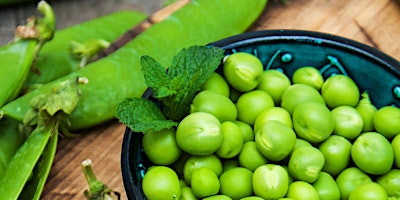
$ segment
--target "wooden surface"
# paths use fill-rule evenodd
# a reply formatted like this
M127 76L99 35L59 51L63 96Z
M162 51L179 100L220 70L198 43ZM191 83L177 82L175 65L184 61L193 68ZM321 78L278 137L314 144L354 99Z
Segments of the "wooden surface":
M400 61L400 5L399 0L290 0L288 4L284 5L276 1L270 2L260 18L249 31L269 29L300 29L318 31L340 35L375 47ZM80 136L73 138L62 138L59 143L57 152L52 170L44 191L42 199L85 199L83 192L87 186L79 164L85 159L92 159L94 170L98 178L122 194L122 199L126 199L120 169L121 146L125 127L114 120L110 122L86 131ZM122 2L122 6L109 3L100 4L90 0L83 1L77 0L61 2L56 6L56 12L68 10L67 14L63 11L58 19L59 27L70 25L88 19L119 9L126 5L133 9L142 10L148 14L162 6L162 1L114 1ZM7 18L1 17L7 14L11 16L25 16L24 12L33 12L29 6L23 6L16 8L0 9L0 26L1 30L0 39L4 39L5 30L9 34L5 26L14 26L15 22L9 22ZM96 11L81 16L80 7L89 6ZM103 0L100 2L113 2Z

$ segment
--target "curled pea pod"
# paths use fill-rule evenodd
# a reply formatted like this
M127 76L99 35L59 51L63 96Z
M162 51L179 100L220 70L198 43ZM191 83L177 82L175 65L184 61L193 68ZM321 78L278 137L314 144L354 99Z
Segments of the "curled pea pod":
M75 108L79 99L79 92L78 85L80 79L74 78L75 79L66 80L53 85L51 89L46 93L42 93L34 97L31 102L32 107L23 123L35 127L21 146L17 151L8 166L0 182L0 197L4 200L16 200L21 194L37 199L39 198L48 175L53 160L57 142L57 138L63 122L65 122L65 117L72 112ZM35 166L37 167L35 171Z
M91 57L95 56L97 51L93 52L93 50L104 44L104 41L111 42L115 40L130 28L143 20L147 16L143 13L134 11L119 11L94 19L56 31L52 40L47 42L41 49L35 62L35 71L31 70L28 75L23 87L25 92L30 90L43 84L54 80L79 69L80 62L87 64ZM77 51L86 56L84 57L75 56ZM83 49L71 48L76 45L83 46ZM75 51L76 53L70 52Z
M19 93L23 85L23 83L26 79L36 55L45 42L52 39L52 35L54 31L54 15L52 9L45 1L40 1L37 8L45 17L37 19L33 17L28 19L27 24L23 26L18 26L16 30L16 37L14 41L7 45L0 47L0 73L3 78L0 81L1 88L0 93L0 106L2 106L16 97Z
M100 124L115 117L115 110L118 104L128 97L140 97L147 88L140 67L140 59L142 55L149 55L159 62L163 66L167 66L171 63L173 56L182 49L194 45L204 45L217 40L243 32L256 20L263 10L267 2L266 0L254 0L250 1L236 0L193 0L161 22L155 24L116 51L105 57L89 64L85 68L57 80L55 82L63 81L77 75L87 77L88 84L80 86L82 95L76 109L68 117L70 124L69 130L73 130L85 128ZM29 93L6 105L2 109L2 114L18 120L22 120L29 107L30 98L48 90L54 82L45 85Z

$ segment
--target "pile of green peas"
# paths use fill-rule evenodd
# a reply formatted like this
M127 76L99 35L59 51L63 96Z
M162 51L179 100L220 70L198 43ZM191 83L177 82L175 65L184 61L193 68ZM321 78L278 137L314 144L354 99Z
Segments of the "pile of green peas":
M227 56L224 60L221 73L214 73L193 100L190 109L190 114L183 119L176 128L159 131L150 131L144 134L142 144L145 154L154 164L144 176L142 184L143 192L148 199L156 199L160 197L167 199L242 199L246 200L271 199L394 199L400 198L400 108L388 105L377 109L370 101L368 91L361 92L355 82L348 75L336 74L324 79L316 67L308 66L298 68L290 78L277 69L264 70L261 61L254 55L242 51Z

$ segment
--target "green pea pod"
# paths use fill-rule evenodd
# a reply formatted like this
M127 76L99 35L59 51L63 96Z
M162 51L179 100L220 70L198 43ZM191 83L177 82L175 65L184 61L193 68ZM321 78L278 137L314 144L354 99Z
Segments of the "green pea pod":
M40 158L33 171L32 176L26 184L21 193L19 199L39 200L44 188L46 181L51 169L56 151L57 148L58 134L53 134L47 144Z
M25 78L30 70L34 57L35 47L38 41L34 40L20 40L0 48L0 74L4 77L0 79L1 90L0 91L0 106L1 106L13 99L17 96L20 91Z
M80 43L84 43L88 41L96 40L112 42L113 41L130 28L145 19L146 15L142 13L134 11L119 11L104 16L56 31L53 39L45 44L41 49L35 64L36 71L31 70L28 75L23 87L25 92L40 85L51 81L61 77L79 69L79 63L82 61L72 55L70 50L71 44Z
M12 119L6 119L0 121L0 179L1 179L6 170L7 167L9 163L18 149L25 140L28 134L28 131L21 128L20 123Z
M56 82L67 79L74 74L88 78L88 84L80 86L81 94L80 101L74 111L69 117L71 123L69 129L74 130L93 126L114 118L115 110L118 104L128 97L140 97L147 88L141 70L140 57L148 54L164 66L168 66L171 62L173 57L182 49L194 45L204 45L217 40L243 32L258 18L265 6L268 0L254 0L250 1L236 0L194 0L164 20L152 26L121 48L104 58L90 64L73 74L60 78ZM2 109L3 114L22 121L29 107L29 102L32 97L49 89L52 83L50 83L6 105Z
M34 17L29 18L26 25L21 25L16 28L16 32L15 41L5 46L1 47L0 52L0 73L3 78L0 80L0 84L2 88L0 91L0 106L2 106L13 99L18 95L31 68L33 62L39 50L45 42L52 39L52 37L54 30L54 22L55 24L53 9L44 1L39 1L37 8L45 17L38 19Z
M44 129L35 129L28 137L22 146L18 150L14 158L9 164L8 169L5 173L3 177L0 181L0 195L2 199L17 199L24 186L32 172L44 149L52 133L51 127Z
M30 113L36 113L35 117L30 118L29 124L35 126L32 132L18 150L10 162L0 182L0 196L2 200L13 200L18 199L32 174L32 181L28 184L33 184L32 189L28 186L26 195L31 196L35 198L39 198L52 163L57 142L57 134L59 134L60 123L64 121L66 116L72 112L75 108L79 99L79 88L78 90L79 79L73 78L53 85L48 92L35 96L31 101L31 106ZM44 152L47 145L49 152ZM38 171L33 171L36 165ZM44 160L38 161L42 158ZM49 143L47 142L52 138Z

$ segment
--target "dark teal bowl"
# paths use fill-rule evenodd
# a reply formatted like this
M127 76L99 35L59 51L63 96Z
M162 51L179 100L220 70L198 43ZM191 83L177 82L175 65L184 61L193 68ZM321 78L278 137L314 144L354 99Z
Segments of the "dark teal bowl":
M263 31L251 32L231 37L209 44L210 45L220 47L226 50L225 54L231 54L235 52L247 52L256 55L262 62L266 69L281 69L290 79L296 69L303 66L310 65L319 69L325 78L333 74L347 74L356 82L359 87L360 91L368 91L373 104L379 108L386 105L395 105L400 107L400 62L376 49L356 41L333 35L315 32L295 30L267 30ZM130 200L139 199L145 199L141 187L142 178L146 171L152 164L146 157L142 150L141 143L142 133L133 133L128 127L124 136L122 148L122 159L121 163L123 180L127 196ZM151 94L148 90L143 96L143 98L150 98Z

